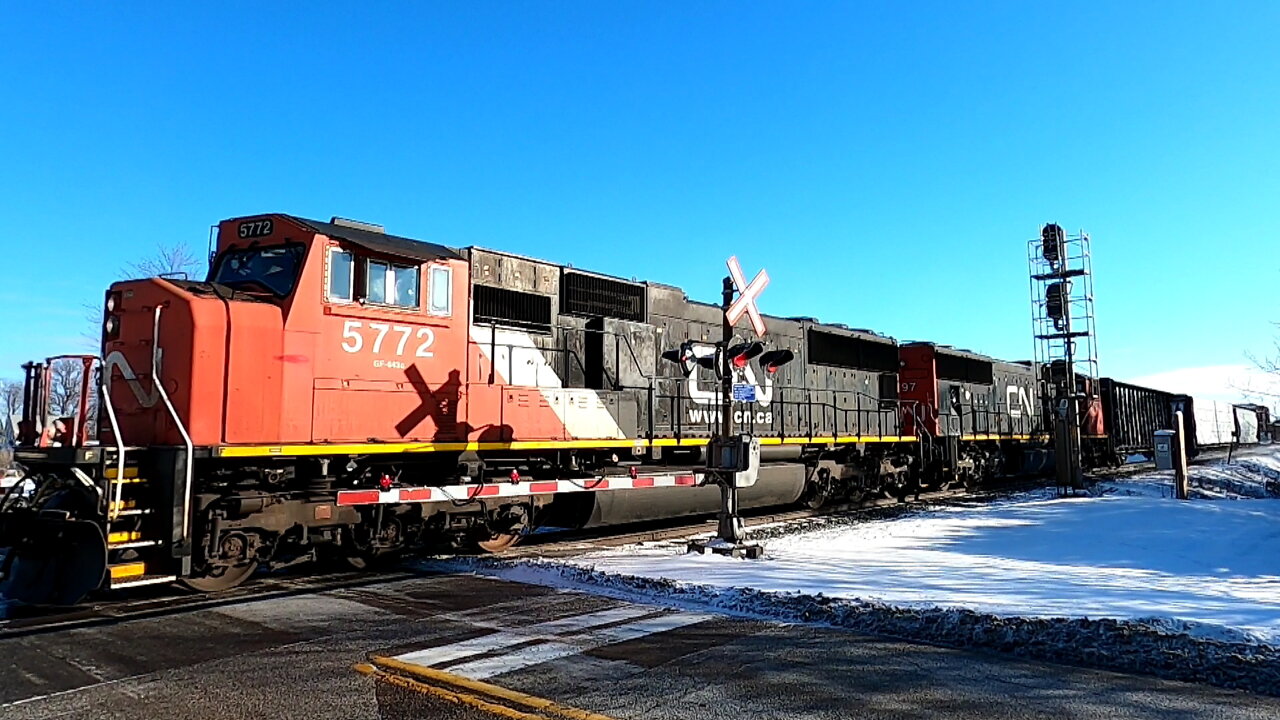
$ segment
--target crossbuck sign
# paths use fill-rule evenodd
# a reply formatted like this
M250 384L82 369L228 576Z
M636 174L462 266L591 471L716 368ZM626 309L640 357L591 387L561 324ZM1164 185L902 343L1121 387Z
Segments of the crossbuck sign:
M739 295L726 311L726 317L730 325L735 325L744 314L748 316L754 330L759 337L763 337L766 332L766 328L756 303L757 299L769 282L769 278L765 270L761 269L750 283L746 283L744 275L736 256L731 256L727 262L728 269L733 282L739 291Z

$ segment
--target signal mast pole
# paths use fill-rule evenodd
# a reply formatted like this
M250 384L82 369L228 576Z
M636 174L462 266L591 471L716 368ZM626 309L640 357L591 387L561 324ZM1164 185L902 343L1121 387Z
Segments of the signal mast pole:
M1084 231L1069 236L1056 222L1042 226L1039 237L1028 241L1028 255L1031 289L1033 332L1036 344L1035 363L1039 368L1041 397L1048 401L1047 409L1054 420L1055 456L1059 486L1062 490L1083 488L1082 421L1094 407L1098 367L1093 299L1090 238Z
M732 277L727 276L723 279L722 292L722 338L718 352L721 378L720 437L726 439L732 437L733 377L729 349L732 343L733 325L729 320L728 312L734 300L735 286ZM722 503L717 534L720 540L737 545L743 541L744 527L739 513L737 484L733 473L720 473L718 478L722 495Z
M769 282L768 275L762 268L751 282L747 282L737 259L734 255L727 263L730 275L722 281L722 336L716 347L714 365L720 382L719 417L718 427L706 446L706 475L720 485L722 502L718 525L717 537L714 541L694 540L688 546L690 552L711 552L738 557L757 558L763 555L762 546L745 543L745 526L739 514L739 488L753 486L760 472L760 443L750 432L735 434L733 412L735 400L745 403L769 402L758 398L756 380L735 384L736 372L741 371L745 379L753 377L748 364L758 356L761 369L770 377L794 358L794 352L784 348L766 351L763 341L767 329L755 301ZM744 316L749 318L758 340L732 345L735 323ZM679 350L667 350L663 357L680 363L686 377L693 369L687 365L690 355L691 340L686 340ZM742 424L753 429L757 414L745 410Z

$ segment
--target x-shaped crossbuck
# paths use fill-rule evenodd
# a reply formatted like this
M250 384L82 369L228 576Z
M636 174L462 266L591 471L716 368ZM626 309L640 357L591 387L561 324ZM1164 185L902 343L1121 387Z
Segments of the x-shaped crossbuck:
M757 299L769 282L769 278L765 270L761 269L748 285L736 256L732 256L726 261L732 279L739 292L738 298L732 303L726 311L726 317L732 327L745 313L749 318L752 326L758 336L763 337L766 331L765 325L756 303Z

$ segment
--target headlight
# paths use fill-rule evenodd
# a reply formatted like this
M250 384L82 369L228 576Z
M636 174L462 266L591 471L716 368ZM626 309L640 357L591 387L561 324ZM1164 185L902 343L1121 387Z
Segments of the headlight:
M107 340L113 340L118 338L120 329L119 319L118 316L113 315L109 315L104 322L104 333Z

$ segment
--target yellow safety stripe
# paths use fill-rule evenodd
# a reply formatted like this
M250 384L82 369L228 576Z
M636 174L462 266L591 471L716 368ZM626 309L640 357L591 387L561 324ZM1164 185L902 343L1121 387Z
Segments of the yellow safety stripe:
M681 439L658 439L651 442L643 439L617 439L550 441L477 442L340 443L330 444L322 443L273 446L222 446L214 449L217 457L303 456L357 454L382 454L506 450L523 450L666 447L675 446L702 446L707 444L707 438L685 438ZM911 436L817 436L819 437L760 438L761 445L802 444L834 444L886 442L917 442L918 438Z
M430 689L435 694L446 693L459 695L464 703L479 707L481 702L491 711L498 709L501 716L512 718L563 718L569 720L615 720L610 717L504 687L466 677L446 671L405 662L386 657L376 656L371 657L372 667L366 664L357 665L355 669L360 672L373 675L380 680L398 679L401 687L418 686L412 689ZM524 707L524 711L490 703L486 698ZM462 698L469 698L472 703Z
M139 577L145 574L145 563L141 562L135 562L117 565L114 565L109 568L111 581L120 580L131 578Z
M114 512L121 510L132 509L136 507L136 500L123 500L118 502L113 500L110 504L110 511Z
M116 531L108 534L107 539L108 544L124 543L139 540L142 536L141 531Z
M131 479L139 477L139 471L137 467L126 467L124 470L124 478ZM107 467L104 472L104 476L109 479L115 479L119 476L118 468L114 467Z

